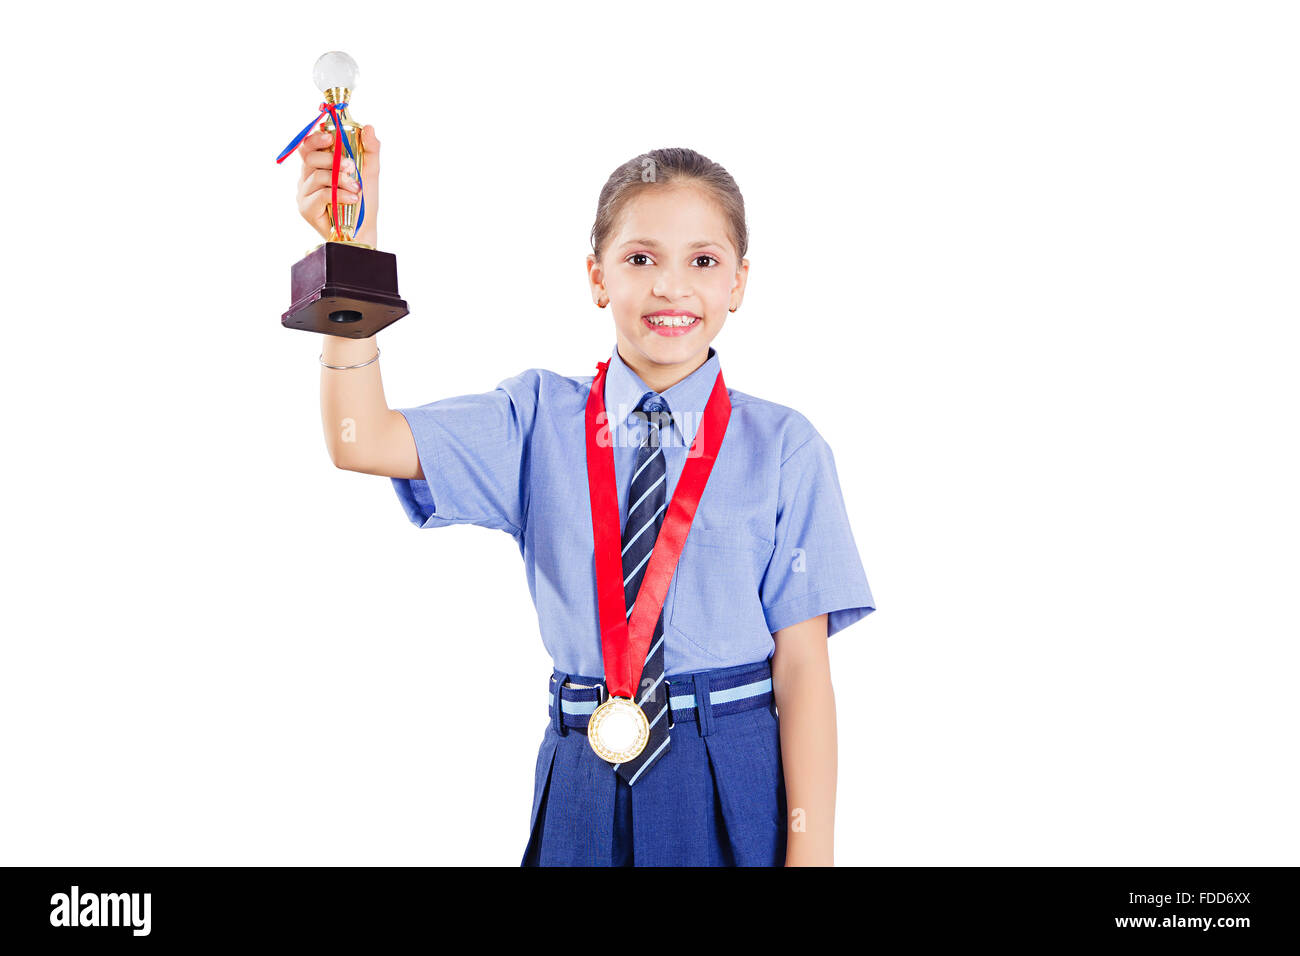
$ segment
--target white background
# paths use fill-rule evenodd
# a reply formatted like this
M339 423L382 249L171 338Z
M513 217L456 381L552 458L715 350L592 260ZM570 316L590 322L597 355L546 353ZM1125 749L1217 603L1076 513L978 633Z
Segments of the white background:
M379 336L388 404L396 408L480 390L531 366L588 375L614 345L610 315L590 304L583 263L600 185L619 163L651 147L688 145L726 166L745 193L752 233L749 293L715 344L733 387L800 409L830 441L878 611L831 640L839 725L838 864L1296 864L1297 468L1297 19L1286 3L1067 3L433 5L318 3L23 7L8 18L4 270L6 295L3 662L0 679L0 864L517 864L524 844L549 670L516 546L507 534L473 526L421 532L407 522L387 479L334 470L320 434L318 336L282 328L291 265L318 241L295 209L298 159L272 162L321 101L309 75L320 52L345 48L362 66L353 113L383 141L380 247L395 254L410 315Z

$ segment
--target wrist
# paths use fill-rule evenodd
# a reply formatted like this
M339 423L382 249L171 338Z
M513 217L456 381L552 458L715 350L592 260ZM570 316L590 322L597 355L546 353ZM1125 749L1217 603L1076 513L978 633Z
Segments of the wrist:
M351 365L366 361L375 356L378 348L377 334L367 338L355 339L325 334L323 338L320 361L330 365Z

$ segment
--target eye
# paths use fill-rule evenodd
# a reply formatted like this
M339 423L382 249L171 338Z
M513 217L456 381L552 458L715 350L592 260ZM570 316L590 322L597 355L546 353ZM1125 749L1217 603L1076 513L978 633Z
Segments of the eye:
M648 256L639 252L628 257L627 261L631 264L636 265L641 265L641 263L632 262L632 260L639 259L644 259L648 260Z
M697 262L702 259L710 260L716 264L720 264L718 260L711 256L705 255L701 255L696 257L695 261ZM712 268L707 266L703 268Z

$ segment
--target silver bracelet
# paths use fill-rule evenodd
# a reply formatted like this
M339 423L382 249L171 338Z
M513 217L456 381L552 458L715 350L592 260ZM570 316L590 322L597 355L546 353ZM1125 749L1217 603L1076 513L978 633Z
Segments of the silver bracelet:
M376 361L379 357L380 352L377 345L377 350L376 355L366 362L355 365L342 366L332 365L323 362L323 351L319 357L320 363L323 367L340 370L352 369L364 367Z

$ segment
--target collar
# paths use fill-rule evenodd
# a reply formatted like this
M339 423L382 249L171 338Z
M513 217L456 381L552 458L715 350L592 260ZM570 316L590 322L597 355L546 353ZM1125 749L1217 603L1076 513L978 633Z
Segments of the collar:
M672 414L674 424L685 446L690 447L716 379L720 366L720 360L715 348L710 346L706 362L683 379L661 393L653 393L663 398ZM646 394L653 391L622 359L615 345L606 375L604 400L611 423L622 412L621 424L626 425L635 423L636 419L632 414Z

